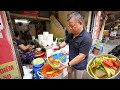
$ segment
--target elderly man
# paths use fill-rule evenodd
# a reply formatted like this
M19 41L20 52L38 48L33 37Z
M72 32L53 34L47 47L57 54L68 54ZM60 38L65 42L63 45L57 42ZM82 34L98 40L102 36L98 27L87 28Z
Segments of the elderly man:
M87 64L88 57L89 53L92 43L92 39L90 35L83 27L83 17L77 12L73 12L68 16L69 28L71 33L67 36L66 40L58 46L54 47L57 49L59 49L65 47L68 43L69 45L69 63L67 64L60 64L62 65L58 68L61 70L64 70L62 69L67 68L68 70L68 79L71 79L73 70L74 72L75 78L78 79L82 79L83 72L85 71Z

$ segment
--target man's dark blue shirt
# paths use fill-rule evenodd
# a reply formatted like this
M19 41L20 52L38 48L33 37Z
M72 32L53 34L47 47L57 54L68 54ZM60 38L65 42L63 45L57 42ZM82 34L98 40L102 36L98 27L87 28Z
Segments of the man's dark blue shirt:
M86 69L89 52L92 44L92 39L90 35L86 30L82 30L82 31L78 36L73 39L73 34L71 33L68 35L65 41L65 42L69 44L69 59L70 61L78 55L80 54L78 53L82 53L86 55L85 59L79 62L78 64L72 66L76 69L79 70L85 70Z

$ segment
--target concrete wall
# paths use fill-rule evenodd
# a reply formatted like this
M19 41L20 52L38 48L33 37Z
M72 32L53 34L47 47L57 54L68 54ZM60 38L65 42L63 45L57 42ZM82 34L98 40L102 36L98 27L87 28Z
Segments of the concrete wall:
M48 33L53 33L55 39L56 38L64 38L65 36L65 30L59 30L56 25L52 22L49 23L48 21L46 24L46 30L50 32ZM71 11L58 11L58 18L61 24L65 27L66 27L66 28L68 31L69 33L68 23L67 19L67 15L71 13ZM87 26L88 18L88 11L82 11L81 15L83 15L85 24L85 26Z
M50 21L46 21L46 31L50 31L51 26L50 25Z
M62 24L62 25L66 27L69 32L67 17L67 15L71 13L71 11L60 11L58 12L59 20ZM89 11L82 11L78 12L84 17L84 22L85 24L83 25L87 26L88 20Z
M84 20L84 26L87 26L88 22L88 19L89 11L80 11L80 14L83 16Z
M61 30L59 30L59 28L52 22L50 22L50 29L48 30L50 34L51 33L52 33L54 38L64 38L65 36L65 31Z
M66 27L66 28L68 31L69 33L68 23L67 19L67 15L70 14L71 11L59 11L58 14L59 20L61 24L65 27Z
M30 24L29 27L30 34L33 36L37 36L36 35L35 25L34 24Z

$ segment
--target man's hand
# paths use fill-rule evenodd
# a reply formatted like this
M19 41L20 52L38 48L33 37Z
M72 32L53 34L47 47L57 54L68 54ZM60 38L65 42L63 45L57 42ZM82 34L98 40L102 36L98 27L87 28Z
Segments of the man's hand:
M54 50L58 50L66 46L67 44L65 41L63 42L58 46L54 46L53 49Z
M65 64L61 63L60 67L57 69L62 70L68 67L68 64Z
M54 52L55 50L59 50L59 46L54 46L56 47L53 47Z

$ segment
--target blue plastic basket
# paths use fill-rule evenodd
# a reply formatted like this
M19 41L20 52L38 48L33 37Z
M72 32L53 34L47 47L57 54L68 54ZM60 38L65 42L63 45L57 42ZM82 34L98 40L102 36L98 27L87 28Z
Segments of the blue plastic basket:
M59 60L63 63L65 63L67 58L65 54L63 53L56 53L58 54L54 54L51 56L55 59L58 59Z

